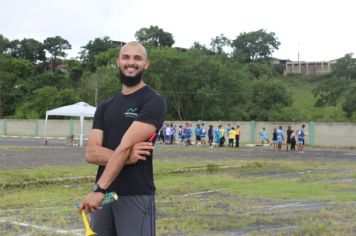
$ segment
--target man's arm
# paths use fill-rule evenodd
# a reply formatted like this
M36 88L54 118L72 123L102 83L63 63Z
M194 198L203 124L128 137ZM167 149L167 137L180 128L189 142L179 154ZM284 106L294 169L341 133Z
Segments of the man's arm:
M86 161L93 164L100 165L106 165L109 159L114 152L113 150L106 148L102 146L103 138L103 131L99 129L93 129L90 133L86 150L85 155ZM134 145L132 149L130 154L130 158L124 164L135 164L139 160L145 160L146 156L150 155L150 152L153 148L152 144L147 142L142 142Z
M115 150L110 157L108 161L104 171L97 183L102 189L107 189L114 180L117 177L125 163L128 160L131 150L136 143L142 142L148 139L156 130L155 126L150 124L134 121L124 135L119 146ZM93 192L86 196L81 205L79 210L85 209L88 211L95 211L99 209L100 202L102 201L104 194L100 193L95 193Z
M85 156L87 162L90 163L98 165L106 165L110 157L113 153L114 151L110 149L106 148L102 146L103 140L103 131L99 129L93 129L90 134L88 140Z

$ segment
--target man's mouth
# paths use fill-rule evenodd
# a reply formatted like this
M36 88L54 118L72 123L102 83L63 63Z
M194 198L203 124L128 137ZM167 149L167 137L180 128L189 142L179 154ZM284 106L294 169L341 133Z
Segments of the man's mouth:
M137 67L129 66L130 67L125 67L126 70L130 72L136 71L138 68Z

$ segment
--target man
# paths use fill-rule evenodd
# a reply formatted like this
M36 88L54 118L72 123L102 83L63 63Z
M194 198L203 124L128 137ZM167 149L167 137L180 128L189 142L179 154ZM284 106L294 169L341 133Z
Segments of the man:
M277 138L278 150L281 150L283 141L284 141L283 130L282 131L282 126L279 126L279 129L277 131Z
M267 143L271 143L270 142L268 138L267 132L264 126L262 130L260 133L261 138L262 142L262 146L264 146L264 142L267 141Z
M200 133L200 137L201 145L204 145L205 147L206 143L205 140L206 136L206 132L207 132L205 127L203 122L201 125Z
M145 48L137 42L130 42L122 47L116 62L120 70L120 80L122 84L122 90L112 98L104 102L98 107L94 117L93 128L89 137L86 153L86 161L99 165L96 179L96 183L93 187L93 192L87 195L81 204L80 209L92 212L91 226L98 235L108 236L115 235L155 235L155 205L154 200L155 188L153 180L152 159L152 153L147 151L150 145L141 142L148 140L151 135L158 132L163 122L166 111L166 100L143 82L143 73L149 65ZM119 196L119 200L101 208L99 206L106 192L115 191ZM132 147L138 156L138 161L129 159Z
M298 130L297 134L298 138L298 151L302 151L301 152L304 150L305 138L305 134L304 130L305 126L304 123Z
M290 126L288 126L288 128L286 132L287 136L286 147L286 151L289 151L289 145L291 145L291 136L293 132L294 131L292 131Z
M229 140L228 144L229 148L231 145L232 149L234 146L234 142L236 135L236 131L234 127L232 127L229 132L228 135L228 142Z
M239 147L239 144L241 132L239 125L237 125L237 127L235 135L235 141L236 139L235 143L236 141L235 146L236 148Z
M200 141L201 141L200 134L201 131L200 124L197 124L195 130L194 128L195 140L196 145L200 145L201 144Z

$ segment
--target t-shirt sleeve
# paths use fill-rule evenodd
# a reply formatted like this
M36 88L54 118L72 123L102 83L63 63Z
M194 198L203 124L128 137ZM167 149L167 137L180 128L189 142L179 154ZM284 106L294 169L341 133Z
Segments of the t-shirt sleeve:
M166 115L167 109L166 100L160 95L158 94L152 97L144 104L142 109L135 120L138 121L151 124L155 126L157 130L161 127Z
M105 103L103 103L99 106L98 106L94 115L93 126L92 124L92 129L98 129L102 130L104 129L103 124L104 123L103 120L105 108Z

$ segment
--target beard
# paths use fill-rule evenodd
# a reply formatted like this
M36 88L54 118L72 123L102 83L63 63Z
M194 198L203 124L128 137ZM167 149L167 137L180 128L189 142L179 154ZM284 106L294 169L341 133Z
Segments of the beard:
M132 87L136 85L142 81L143 79L143 71L142 71L135 76L133 77L126 76L120 69L120 72L119 79L121 83L128 87Z

